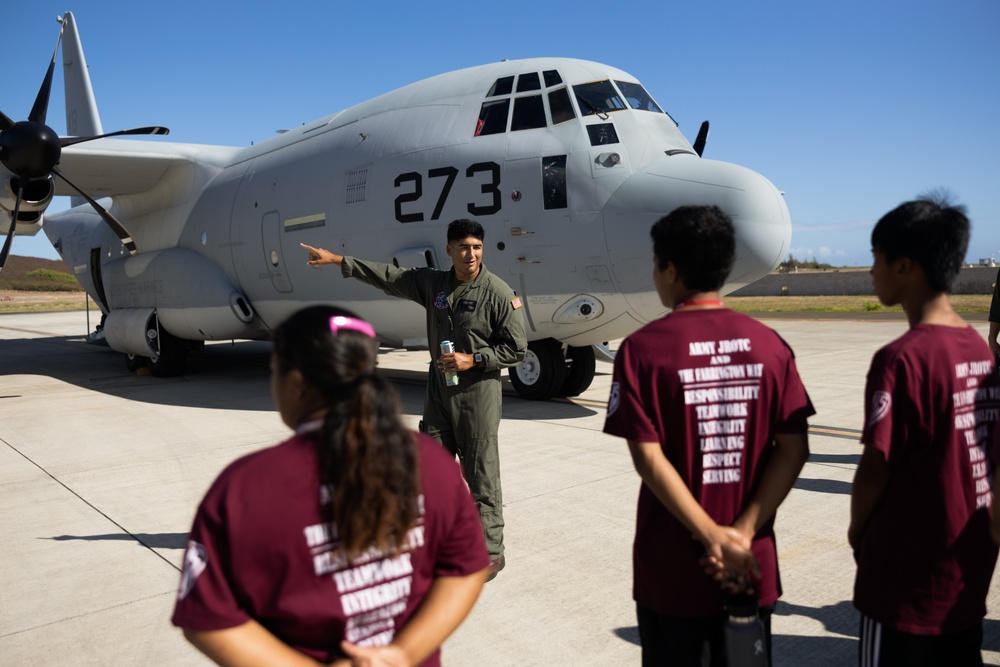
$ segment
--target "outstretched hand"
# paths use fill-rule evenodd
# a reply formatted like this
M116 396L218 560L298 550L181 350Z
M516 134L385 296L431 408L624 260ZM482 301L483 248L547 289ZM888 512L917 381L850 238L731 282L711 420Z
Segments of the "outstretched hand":
M325 264L335 264L339 266L342 264L344 257L333 253L324 249L311 246L300 242L300 246L309 251L309 258L306 264L314 267Z

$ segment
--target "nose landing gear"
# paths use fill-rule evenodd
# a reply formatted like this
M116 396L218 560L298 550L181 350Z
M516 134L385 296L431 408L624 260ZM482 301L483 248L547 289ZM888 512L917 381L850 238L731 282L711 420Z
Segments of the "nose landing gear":
M557 396L577 396L589 387L594 377L596 365L593 347L580 347L566 346L552 338L529 342L525 358L519 366L511 367L508 372L512 385L521 397L531 400L547 400Z

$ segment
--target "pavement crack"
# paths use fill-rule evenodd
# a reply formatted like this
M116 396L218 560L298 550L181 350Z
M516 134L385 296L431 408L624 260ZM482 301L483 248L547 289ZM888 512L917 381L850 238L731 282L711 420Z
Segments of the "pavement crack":
M15 452L53 481L104 518L120 530L145 548L176 571L180 572L180 568L123 526L112 518L105 512L96 506L24 453L7 441L0 439L8 448Z
M5 638L60 624L66 621L85 617L111 610L128 606L136 603L154 599L165 595L176 596L176 590L171 590L140 598L136 598L123 603L95 609L82 613L61 618L42 624L23 628L7 633L0 634L0 638Z

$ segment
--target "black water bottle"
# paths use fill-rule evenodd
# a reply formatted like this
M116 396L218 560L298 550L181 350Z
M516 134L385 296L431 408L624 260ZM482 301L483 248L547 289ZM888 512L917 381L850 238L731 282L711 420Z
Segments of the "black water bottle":
M760 617L756 596L752 594L732 594L727 596L726 607L727 618L725 624L725 644L728 667L768 667L768 657L764 624Z

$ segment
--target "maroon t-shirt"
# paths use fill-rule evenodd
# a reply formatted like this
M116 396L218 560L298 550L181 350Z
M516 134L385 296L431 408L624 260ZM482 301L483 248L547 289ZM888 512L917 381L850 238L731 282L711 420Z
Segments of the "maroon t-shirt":
M853 604L867 617L912 634L939 635L967 629L986 615L985 600L998 551L989 534L992 471L1000 457L997 426L1000 395L993 357L984 339L973 329L919 324L875 354L867 377L865 425L861 442L883 453L890 469L890 480L862 536Z
M753 493L772 452L774 433L799 433L807 431L807 418L815 412L795 367L793 352L775 332L749 317L726 309L675 311L630 335L618 351L604 432L640 442L658 442L700 505L719 525L731 525ZM695 617L719 614L723 609L723 592L697 562L704 549L643 483L640 489L634 547L634 598L640 605L662 614ZM772 520L756 536L752 549L763 571L757 594L762 605L773 604L781 593Z
M404 550L397 558L373 550L350 566L333 550L337 544L336 529L320 517L321 487L318 476L316 432L295 436L280 445L245 456L227 467L215 481L198 509L188 543L173 622L181 628L206 631L236 627L253 618L289 646L325 663L341 655L338 645L343 638L362 646L387 645L415 611L436 577L469 575L489 565L478 513L456 463L441 445L422 434L414 434L418 442L423 516L409 532ZM436 651L423 665L440 665L440 651Z

